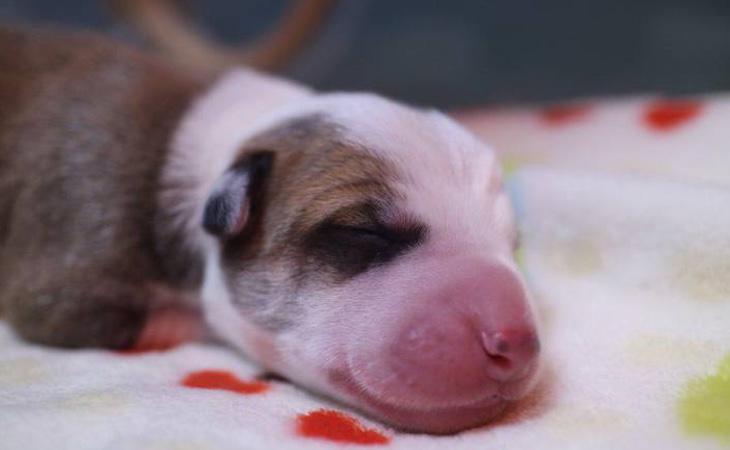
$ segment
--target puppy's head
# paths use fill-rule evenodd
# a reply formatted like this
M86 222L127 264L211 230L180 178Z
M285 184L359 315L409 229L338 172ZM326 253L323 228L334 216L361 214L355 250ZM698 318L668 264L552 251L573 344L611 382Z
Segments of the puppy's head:
M530 302L512 256L516 238L515 224L494 155L472 136L440 113L414 110L374 96L359 94L337 94L309 98L296 110L280 116L245 141L235 162L220 176L209 193L203 215L204 228L216 239L208 258L204 295L209 323L223 336L265 365L302 384L356 406L385 421L410 431L451 432L484 423L530 389L538 366L538 340Z

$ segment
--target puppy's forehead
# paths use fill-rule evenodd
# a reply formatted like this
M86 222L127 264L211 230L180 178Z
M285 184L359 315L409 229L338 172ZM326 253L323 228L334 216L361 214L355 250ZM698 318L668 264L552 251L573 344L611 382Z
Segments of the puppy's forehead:
M354 93L356 94L332 94L323 96L321 108L338 124L347 132L347 137L388 159L412 168L414 162L422 164L436 164L449 166L460 165L466 161L473 163L475 157L484 156L491 158L491 153L482 142L446 116L434 110L423 110L403 105L375 95Z
M407 207L432 225L453 228L458 222L462 225L483 223L484 216L493 215L494 200L501 195L501 171L494 154L485 144L452 120L439 112L421 110L405 106L374 95L366 94L337 94L325 96L323 108L341 129L345 139L353 143L353 147L365 149L388 163L397 175L397 190L404 196ZM449 218L453 223L444 223Z
M295 139L312 141L315 136L319 142L335 141L346 146L353 153L365 153L390 166L390 170L413 183L421 184L452 177L458 178L462 181L477 179L482 183L492 174L499 172L493 153L478 139L452 120L437 111L416 109L369 93L336 93L317 96L304 101L296 107L282 111L275 119L287 126L278 126L278 138L286 139L287 134Z
M394 187L402 199L401 206L411 215L418 218L427 225L433 238L449 246L466 246L472 249L502 246L514 233L514 216L508 199L502 187L502 172L494 153L482 142L458 124L439 112L415 109L376 96L365 94L343 94L329 97L327 108L336 121L346 132L346 137L389 163L398 175Z
M293 200L301 202L321 194L328 199L318 207L310 209L312 217L336 206L338 202L351 204L355 196L378 195L399 205L404 212L420 219L434 229L475 238L485 233L485 226L495 214L494 206L500 193L501 171L491 150L466 130L441 113L410 108L375 95L345 93L318 96L288 113L289 117L252 140L253 144L267 140L274 141L290 150L284 154L282 172L290 180L282 190ZM325 192L334 185L351 187L340 192L341 196L327 196ZM510 211L501 211L502 216L509 215Z

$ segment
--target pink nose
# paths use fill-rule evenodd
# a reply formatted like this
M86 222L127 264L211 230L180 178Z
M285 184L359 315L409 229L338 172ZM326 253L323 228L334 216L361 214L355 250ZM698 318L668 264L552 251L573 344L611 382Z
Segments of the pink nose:
M421 305L428 305L427 309L406 323L391 349L389 367L403 380L411 393L421 398L429 398L439 403L446 400L452 401L471 400L497 395L502 384L515 382L527 378L535 367L539 352L539 343L533 318L524 288L514 271L502 266L481 264L461 270L459 274L451 274L448 281L440 280L441 288L424 294Z
M534 329L520 329L516 330L506 330L493 333L482 332L482 343L488 359L488 372L493 379L499 381L507 381L525 376L527 371L532 365L539 352L539 341Z

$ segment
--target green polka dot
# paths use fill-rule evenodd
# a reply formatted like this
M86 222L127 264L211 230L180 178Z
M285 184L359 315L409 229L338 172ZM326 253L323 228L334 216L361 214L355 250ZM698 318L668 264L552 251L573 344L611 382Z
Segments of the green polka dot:
M519 268L523 270L525 269L525 259L524 248L525 247L521 246L515 250L514 255L515 260Z
M525 163L513 155L511 156L506 155L501 157L501 163L504 177L509 177L518 169Z
M551 161L545 154L539 153L528 154L522 153L518 154L512 153L503 153L498 156L502 167L502 172L504 177L507 178L514 174L515 172L523 167L530 165L549 163Z
M713 435L722 439L725 443L730 444L730 352L721 363L715 374L690 381L684 390L684 394L679 404L679 415L686 431L693 434Z

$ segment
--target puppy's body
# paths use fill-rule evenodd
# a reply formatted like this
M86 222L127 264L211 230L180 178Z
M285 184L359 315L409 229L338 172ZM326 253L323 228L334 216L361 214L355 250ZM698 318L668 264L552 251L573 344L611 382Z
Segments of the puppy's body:
M493 154L479 141L438 112L415 110L369 94L316 94L301 86L238 69L216 80L192 80L156 60L94 37L41 35L3 29L0 33L0 233L0 298L5 314L19 334L33 341L62 346L128 347L148 335L163 310L187 308L200 299L208 324L219 335L263 365L317 391L350 403L389 423L412 430L448 432L483 423L530 389L536 375L538 343L530 303L511 255L517 233Z
M166 235L164 241L156 238L156 225L159 181L172 133L200 86L143 55L91 35L47 34L4 29L0 30L0 203L0 287L5 314L23 336L40 342L68 346L126 347L134 343L159 284L178 289L199 285L202 266L200 257L182 252L176 235Z

